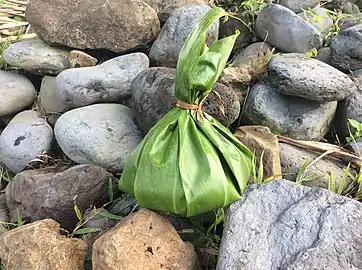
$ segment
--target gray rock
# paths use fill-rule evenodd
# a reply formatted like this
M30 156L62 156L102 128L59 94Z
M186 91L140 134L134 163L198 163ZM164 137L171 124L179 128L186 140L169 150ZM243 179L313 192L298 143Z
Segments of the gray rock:
M342 70L347 72L350 70L355 71L353 70L362 69L362 25L360 24L349 28L340 33L331 40L331 64L336 67Z
M1 95L0 104L0 117L9 115L17 113L26 108L32 105L36 98L36 91L34 86L31 81L24 76L0 70L0 82L1 80L0 89L0 97Z
M112 214L102 207L95 209L87 209L84 214L84 219L89 221L85 223L85 227L92 228L97 228L101 231L103 231L107 230L111 228L117 224L121 218L120 216L119 219L111 219L98 213L100 213L100 212L108 214Z
M330 31L332 26L333 26L333 21L329 14L327 10L328 9L316 7L318 8L314 8L310 11L306 10L303 12L298 13L298 15L309 23L317 29L321 34L322 39L323 39L327 36Z
M36 111L27 110L16 115L10 122L0 136L0 162L4 163L12 172L17 173L23 170L29 162L45 151L49 151L53 140L53 130L47 123L45 119L40 116Z
M252 185L245 191L241 200L235 203L229 208L221 242L217 270L226 270L243 269L247 270L308 269L326 269L330 270L349 269L362 269L362 263L360 258L362 237L362 233L359 229L362 224L362 206L358 201L340 196L327 190L305 187L286 180L280 180L261 185Z
M351 75L350 75L357 84L360 90L362 87L362 69L358 69L360 70L356 70L351 73Z
M251 76L260 75L266 72L266 67L272 56L272 47L264 42L258 42L252 44L244 49L241 53L237 55L233 61L232 67L236 67L245 69Z
M343 13L350 14L360 14L360 11L358 6L357 5L350 2L347 2L347 3L343 5L342 9Z
M241 32L240 33L236 40L231 54L236 55L241 52L241 50L245 48L251 44L253 40L253 34L251 30L243 23L248 23L248 19L247 16L240 16L240 14L235 14L235 16L239 19L236 19L231 17L230 16L226 22L220 21L219 30L219 39L222 39L231 35L235 34L236 29L237 30ZM239 21L242 20L243 22Z
M349 28L359 24L362 22L362 17L358 18L345 18L338 21L338 27L340 28L340 32L341 32Z
M174 90L175 69L163 67L154 67L146 70L139 74L132 83L132 92L136 121L141 130L146 133L170 110L175 107L176 101ZM227 116L223 116L219 104L213 94L210 94L205 101L204 106L204 111L212 116L227 126L234 122L240 114L240 104L237 95L229 88L222 84L215 83L213 90L217 91L224 102L225 114Z
M66 70L60 73L56 78L55 83L56 93L60 101L67 105L68 109L80 107L97 103L117 103L131 97L131 84L134 78L142 71L149 67L149 58L143 53L134 53L126 55L120 56L109 60L97 66L93 67L75 68Z
M127 194L123 194L112 206L109 211L111 211L109 212L116 215L120 215L125 217L135 211L138 211L140 208L137 203L137 202L131 195Z
M318 50L318 54L316 58L316 59L325 63L329 65L330 65L331 59L331 51L330 47L323 47Z
M341 140L345 139L345 137L350 136L348 125L348 119L353 119L359 122L362 122L362 94L359 90L359 92L347 98L339 103L334 123L336 130L339 135ZM353 135L355 130L351 125L350 128L351 132Z
M270 45L274 46L279 50L285 52L294 52L305 53L311 49L315 48L317 49L322 46L322 38L320 32L296 14L287 8L277 4L269 4L257 15L256 26L256 33L259 38L266 41Z
M193 4L206 4L209 2L206 0L143 0L143 2L144 2L156 10L159 19L162 26L165 22L166 22L173 10L182 6Z
M84 165L78 165L70 168L66 167L55 169L50 168L24 171L16 175L6 188L6 202L9 209L11 221L17 221L17 208L23 219L32 222L38 220L51 218L60 223L62 228L69 230L73 230L79 220L76 215L74 209L75 202L82 213L93 206L100 207L108 200L108 181L114 177L103 168L92 165L86 164Z
M196 25L199 19L200 19L212 8L207 5L188 5L176 9L173 11L150 49L149 56L151 60L155 65L169 67L176 67L179 54L186 39ZM207 33L207 43L210 44L218 39L219 23L217 20L209 29Z
M71 110L60 116L55 125L54 131L57 142L65 154L76 163L88 163L100 166L112 171L122 171L127 158L131 152L141 140L141 135L140 131L132 119L134 119L132 110L124 105L116 104L96 104Z
M284 54L272 58L268 65L268 72L270 82L277 87L277 90L284 94L321 102L338 101L345 99L347 97L356 93L357 87L350 77L342 72L325 63L312 58L308 58L303 54L289 53L291 54Z
M144 46L154 40L160 30L160 25L156 11L144 2L140 0L130 0L126 1L112 0L98 2L94 1L72 0L55 1L41 0L30 0L26 9L26 19L31 25L33 29L40 38L50 44L58 44L79 49L106 49L115 52L122 52Z
M330 10L342 10L344 5L348 3L349 2L356 2L356 0L331 0L327 2L323 5L326 8Z
M303 185L311 187L315 187L328 189L329 178L332 173L335 178L336 185L337 189L338 189L343 178L347 165L340 160L336 158L326 156L322 159L318 160L315 164L311 166L306 170L304 175L305 177L312 176L319 176L318 178L312 181L304 181ZM280 155L280 162L284 179L296 181L297 175L299 171L303 165L306 161L312 162L322 154L320 153L307 150L284 143L279 143ZM348 177L345 184L344 191L352 181L351 178ZM356 172L352 169L349 170L353 174Z
M46 74L51 74L55 75L71 66L68 59L69 55L69 52L65 50L50 46L46 44L37 37L33 38L17 42L11 45L4 51L3 56L4 60L10 65L23 69L41 73Z
M280 5L284 6L289 9L296 13L303 12L301 11L306 10L309 8L313 8L317 6L320 2L319 0L280 0L279 3Z
M264 125L270 128L273 133L288 136L294 139L307 140L319 140L325 136L328 132L336 111L337 105L336 101L324 103L313 101L291 96L287 96L279 93L277 89L269 85L258 83L251 89L244 107L244 111L241 120L247 124L256 125Z
M67 105L62 102L56 92L55 85L55 77L45 76L44 76L41 83L40 91L38 97L38 102L40 102L41 107L48 113L60 113L66 111L67 107Z
M89 209L85 212L84 217L85 220L90 220L85 224L84 228L98 229L98 231L90 234L86 234L82 236L82 240L84 240L87 244L87 250L85 260L85 270L92 270L92 259L93 243L102 235L110 229L116 225L119 220L113 219L100 215L98 211L102 211L104 213L110 213L103 208L98 208L96 209Z

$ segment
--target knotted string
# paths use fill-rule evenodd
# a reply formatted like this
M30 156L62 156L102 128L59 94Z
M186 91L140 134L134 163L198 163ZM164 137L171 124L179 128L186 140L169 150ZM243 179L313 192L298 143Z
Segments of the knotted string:
M196 111L197 115L197 119L201 122L205 121L204 120L203 112L202 107L202 103L200 103L200 105L191 104L184 102L180 100L177 100L176 105L176 107L183 108L183 109Z
M196 111L197 115L197 119L201 122L205 121L204 120L203 109L203 103L206 98L206 96L204 100L200 102L200 105L190 104L183 101L179 100L176 101L176 107L183 108L183 109ZM212 91L216 98L216 101L219 103L221 112L224 115L222 116L226 116L225 114L224 107L224 103L222 99L218 93L216 91Z

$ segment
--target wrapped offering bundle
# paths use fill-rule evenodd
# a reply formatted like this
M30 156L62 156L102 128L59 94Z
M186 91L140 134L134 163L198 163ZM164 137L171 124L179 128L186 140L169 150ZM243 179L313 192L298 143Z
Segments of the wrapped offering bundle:
M209 48L206 44L206 36L207 30L216 20L228 15L222 8L214 7L200 20L188 37L179 55L176 72L175 84L176 106L165 115L149 132L129 157L119 182L119 189L135 197L140 206L157 211L173 213L189 217L226 206L240 199L243 191L246 187L251 174L253 153L245 146L225 127L215 119L202 111L202 105L224 68L239 33L214 42Z

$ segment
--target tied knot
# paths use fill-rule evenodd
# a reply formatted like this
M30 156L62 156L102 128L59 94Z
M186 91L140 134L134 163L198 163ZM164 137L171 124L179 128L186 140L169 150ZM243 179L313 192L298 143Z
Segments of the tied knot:
M176 107L183 108L183 109L196 111L197 115L199 121L202 122L204 121L203 108L203 104L206 98L206 95L205 97L200 103L200 105L190 104L183 101L179 100L176 101ZM224 108L224 103L220 95L215 91L211 91L211 93L213 93L217 103L218 103L220 107L219 107L221 112L224 117L226 117L225 111Z
M183 109L196 111L198 118L199 121L203 122L204 120L203 112L202 108L202 104L198 105L186 103L186 102L179 100L177 100L176 105L176 107L183 108Z

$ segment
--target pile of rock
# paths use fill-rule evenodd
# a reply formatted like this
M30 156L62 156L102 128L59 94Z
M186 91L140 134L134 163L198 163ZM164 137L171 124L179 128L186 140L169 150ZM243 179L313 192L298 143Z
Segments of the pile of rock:
M104 216L92 216L92 207L101 208L111 199L110 190L117 190L117 173L121 173L129 155L153 125L175 106L174 81L178 55L187 37L199 19L211 9L206 0L132 0L128 1L108 0L101 5L94 1L58 1L30 0L25 15L38 37L17 42L4 51L3 58L14 70L0 71L0 165L1 172L9 169L15 176L10 183L0 183L0 221L15 222L21 217L27 224L0 235L0 254L6 269L83 269L92 265L94 269L162 269L196 269L200 266L193 246L181 239L171 224L167 215L139 209L132 198L126 197L106 209ZM325 137L334 125L342 139L349 134L347 118L362 122L362 95L359 88L362 75L362 43L358 21L345 22L344 29L327 43L334 22L325 8L318 7L318 1L280 1L280 4L267 4L255 20L255 40L251 31L236 19L216 23L208 30L207 41L208 45L234 32L237 27L241 32L232 54L232 65L225 69L214 89L224 101L225 114L221 111L217 98L211 94L206 100L204 110L226 126L245 126L234 133L259 156L265 149L264 170L266 176L285 174L283 178L295 181L297 172L306 160L314 160L318 155L278 141L274 133L301 140L318 141ZM339 269L359 269L361 262L358 257L362 235L358 229L361 207L359 202L336 195L326 190L330 172L337 176L337 183L342 177L347 164L335 159L324 159L310 168L310 173L318 173L322 178L306 187L282 180L263 185L252 185L240 201L231 206L222 240L218 269L292 269L329 267ZM60 227L72 234L79 224L79 217L74 210L75 202L80 212L93 217L83 224L85 228L98 228L97 232L78 239L64 237L59 231ZM29 170L29 163L44 162L43 156L63 156L70 162L58 166ZM311 58L305 54L311 50L318 50L318 58ZM255 126L264 126L264 133L252 131ZM129 216L120 222L115 215ZM337 221L340 214L345 222ZM0 222L0 231L6 228ZM305 12L309 7L314 12Z

